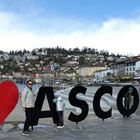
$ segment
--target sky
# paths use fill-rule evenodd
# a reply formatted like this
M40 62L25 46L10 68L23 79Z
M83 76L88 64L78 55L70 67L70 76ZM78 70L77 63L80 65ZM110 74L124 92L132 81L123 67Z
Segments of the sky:
M67 49L72 48L77 48L82 49L85 47L89 48L93 48L99 50L109 51L109 53L119 54L132 56L136 55L140 55L140 0L0 0L0 50L7 52L12 50L16 51L25 49L30 51L36 48L56 47L58 46Z

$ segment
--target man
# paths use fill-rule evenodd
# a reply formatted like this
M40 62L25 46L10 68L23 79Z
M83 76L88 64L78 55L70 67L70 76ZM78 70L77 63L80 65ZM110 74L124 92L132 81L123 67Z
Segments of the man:
M132 95L131 95L133 91L133 88L131 86L126 93L124 95L124 108L127 110L131 109L130 108L131 103L132 99Z

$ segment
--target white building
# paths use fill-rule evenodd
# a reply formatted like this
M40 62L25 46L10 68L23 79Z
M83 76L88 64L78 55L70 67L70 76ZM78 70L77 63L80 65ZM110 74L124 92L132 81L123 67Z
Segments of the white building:
M127 77L126 78L140 77L140 56L134 56L136 57L132 57L127 60L125 60L118 62L114 63L111 67L113 70L113 75L119 78Z
M95 82L99 82L100 81L101 82L105 80L106 80L106 78L109 73L113 74L113 70L111 69L105 69L107 70L102 70L95 73L95 77L93 81Z
M125 69L125 73L126 75L135 76L140 76L140 60L138 59L133 59L135 60L128 61Z

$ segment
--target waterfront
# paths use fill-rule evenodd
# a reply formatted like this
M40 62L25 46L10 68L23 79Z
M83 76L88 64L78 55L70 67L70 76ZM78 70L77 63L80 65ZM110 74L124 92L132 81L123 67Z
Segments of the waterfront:
M112 96L108 95L110 94L105 94L102 98L101 102L101 106L104 110L108 110L111 106L113 110L113 115L117 113L120 114L117 110L116 101L118 94L121 88L126 85L131 85L129 84L122 84L119 86L112 86ZM89 114L94 114L93 109L93 102L94 96L96 92L101 86L83 86L86 87L86 91L85 95L79 93L77 96L79 99L84 100L88 103L89 107ZM76 86L70 86L67 88L59 89L59 91L61 95L64 99L64 100L66 103L66 104L65 108L67 109L71 109L79 113L80 111L80 109L71 105L69 102L69 94L72 88ZM34 84L33 87L33 92L35 96L36 99L36 96L40 87L43 85L41 84ZM19 93L21 93L25 85L23 84L17 84L19 91ZM134 86L137 90L139 94L140 92L140 85L135 85ZM53 88L54 92L56 91Z
M71 106L71 108L68 104L68 96L70 91L73 87L63 90L60 91L61 94L67 102L66 108L64 114L64 119L65 125L64 129L57 129L55 125L53 123L52 118L49 118L39 119L39 125L34 128L33 134L30 135L32 136L26 137L29 140L31 139L38 140L38 139L43 140L47 140L45 139L52 140L60 140L58 139L64 140L66 139L71 140L75 140L79 139L84 140L94 140L92 139L101 140L101 139L108 140L139 140L140 118L140 108L138 107L137 111L133 114L132 114L130 118L123 118L123 117L117 110L113 105L116 104L116 100L113 100L116 98L119 91L122 87L123 86L120 87L114 87L113 89L113 93L112 97L108 98L110 97L103 97L107 99L103 101L108 101L113 108L112 109L112 117L104 120L104 121L97 117L94 112L92 106L90 106L90 112L87 117L83 121L78 123L78 125L68 120L68 117L71 111L79 113L78 112L80 111ZM0 132L0 139L3 140L11 139L12 140L18 139L20 140L24 140L25 137L21 135L22 131L23 122L25 118L24 113L22 110L20 99L17 105L10 115L6 119ZM99 87L100 86L95 86L97 87L87 87L87 90L85 95L78 94L78 98L80 98L85 99L88 103L89 105L92 104L93 98L95 93ZM49 108L47 103L45 99L43 107L44 105L43 110L45 110L49 109ZM21 87L20 88L24 86L25 85L20 85ZM136 88L139 89L139 86ZM37 86L35 87L39 87L39 85Z

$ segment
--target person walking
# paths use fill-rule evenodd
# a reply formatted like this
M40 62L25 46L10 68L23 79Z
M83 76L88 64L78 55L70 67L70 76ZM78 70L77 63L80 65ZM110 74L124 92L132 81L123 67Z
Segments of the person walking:
M33 82L30 80L29 79L26 83L26 85L21 94L21 98L22 106L23 111L25 111L25 114L26 118L24 124L23 132L22 135L26 136L30 135L32 131L28 128L30 127L31 125L33 130L32 122L33 116L34 101L33 97L34 99L33 91L32 93L32 88Z
M132 95L133 89L131 86L126 93L124 95L124 108L127 110L129 110L131 106L132 99ZM129 117L128 115L127 117ZM125 117L125 116L124 115L124 117Z
M132 95L131 95L133 91L133 88L131 86L126 93L124 95L124 107L126 110L130 109L131 102L132 98L131 100L132 96L131 98Z
M53 101L56 105L56 109L58 116L59 122L57 128L64 128L64 108L65 104L62 97L60 95L58 91L54 93L55 99L54 97Z

